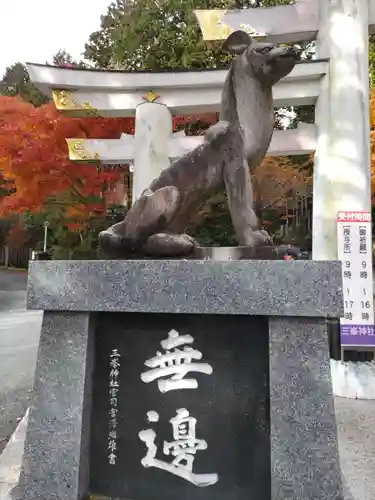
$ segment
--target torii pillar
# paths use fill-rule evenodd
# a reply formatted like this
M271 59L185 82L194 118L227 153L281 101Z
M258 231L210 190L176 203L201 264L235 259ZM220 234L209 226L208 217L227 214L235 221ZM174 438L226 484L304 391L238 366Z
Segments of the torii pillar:
M370 147L369 98L368 33L370 1L363 0L320 0L320 18L321 27L317 40L317 56L330 58L329 74L323 78L321 91L316 107L315 117L318 128L318 139L314 167L313 222L313 258L317 260L333 259L337 258L337 238L336 219L338 210L371 211L371 170Z
M371 210L371 186L369 116L368 32L370 26L372 32L375 22L375 0L296 0L295 4L270 8L245 9L241 11L196 11L205 41L225 39L233 30L240 29L275 42L286 43L307 41L317 39L317 56L330 59L329 74L323 78L321 91L316 106L316 122L318 129L318 139L314 169L313 226L313 260L335 260L337 256L337 240L336 219L338 210Z
M152 181L160 175L161 171L168 167L170 163L168 147L168 142L172 134L172 117L167 107L162 104L154 102L146 102L137 106L136 111L135 143L134 152L134 164L135 166L133 180L132 200L133 204L141 195L144 190L149 187Z

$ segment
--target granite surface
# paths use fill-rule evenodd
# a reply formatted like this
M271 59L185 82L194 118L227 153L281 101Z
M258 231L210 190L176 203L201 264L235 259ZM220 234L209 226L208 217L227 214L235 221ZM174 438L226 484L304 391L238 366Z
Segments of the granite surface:
M323 320L304 318L271 318L270 323L269 341L270 355L270 391L272 500L343 500L336 426L330 369L326 326Z
M338 317L342 315L342 290L341 263L336 261L325 262L306 261L194 261L152 260L144 261L30 261L28 284L28 308L50 310L156 313L231 314L248 314L252 315Z
M92 366L94 345L88 313L48 313L44 314L35 378L34 399L30 411L20 483L12 492L12 500L76 500L88 491L89 470L88 455L91 403Z
M343 500L329 362L328 342L324 316L338 317L342 312L341 267L340 262L288 261L151 261L31 261L28 286L28 303L30 308L45 309L37 366L34 405L31 410L19 496L13 495L14 500L34 500L44 498L51 500L78 500L87 492L89 477L89 453L91 402L94 361L94 324L88 319L101 317L85 311L121 312L140 313L128 315L135 319L148 316L141 313L164 313L174 321L175 313L191 313L196 319L199 313L209 320L208 314L270 316L269 340L271 443L271 500Z

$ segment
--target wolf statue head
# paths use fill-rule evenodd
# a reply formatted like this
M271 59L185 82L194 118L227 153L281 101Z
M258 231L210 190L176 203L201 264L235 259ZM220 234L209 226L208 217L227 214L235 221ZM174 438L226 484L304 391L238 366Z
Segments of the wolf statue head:
M234 31L226 40L223 45L223 51L234 53L236 56L234 63L241 67L242 71L253 76L268 86L272 86L289 73L300 59L300 51L293 47L279 46L273 43L267 42L254 42L250 36L243 31Z

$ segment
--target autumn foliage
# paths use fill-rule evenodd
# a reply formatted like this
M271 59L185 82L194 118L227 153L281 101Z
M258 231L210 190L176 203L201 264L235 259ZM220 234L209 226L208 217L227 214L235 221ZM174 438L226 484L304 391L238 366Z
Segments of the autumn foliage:
M128 165L105 167L98 167L92 164L79 164L70 162L66 138L93 138L104 139L119 138L122 133L134 133L134 118L71 118L60 114L52 103L37 107L17 97L0 96L0 177L8 195L0 191L0 218L29 213L49 213L48 220L54 220L54 234L60 225L84 238L95 220L99 222L107 216L109 206L114 205L117 191L122 192L121 185L124 180L124 173L128 171ZM25 240L25 228L18 222L8 235L8 243L18 247ZM195 116L173 117L173 131L184 129L186 123L196 123L199 118ZM199 117L202 125L207 126L218 118L215 113Z
M27 211L35 212L42 211L48 199L67 204L67 217L86 219L98 213L105 213L110 196L106 196L119 179L125 169L120 167L99 169L91 164L77 164L69 161L66 138L96 138L100 139L119 138L122 133L134 133L134 118L105 118L95 117L82 119L66 117L59 113L52 103L36 108L18 98L0 96L0 164L1 172L5 179L12 182L13 194L2 199L0 209L1 216ZM175 117L173 121L174 130L181 128L185 123L195 121L195 116ZM212 120L214 116L208 115L203 121Z
M290 157L266 157L260 165L256 167L253 173L254 185L254 194L256 202L261 210L268 207L281 212L285 211L285 206L289 199L293 197L300 189L310 193L312 185L312 178L306 175L298 165L294 164Z
M6 238L6 243L12 248L16 249L20 248L27 242L28 238L27 232L25 227L20 220L16 222L16 223L9 231Z
M132 119L91 118L81 119L67 118L58 113L52 103L37 108L17 98L9 97L0 97L0 161L1 171L5 179L12 181L13 194L2 199L1 214L23 213L27 210L34 212L42 210L47 200L56 199L63 193L71 197L71 206L66 210L86 218L92 214L106 210L105 193L118 178L122 170L101 171L91 164L77 165L69 160L67 145L65 139L69 137L82 138L117 138L124 132L131 133L135 127Z

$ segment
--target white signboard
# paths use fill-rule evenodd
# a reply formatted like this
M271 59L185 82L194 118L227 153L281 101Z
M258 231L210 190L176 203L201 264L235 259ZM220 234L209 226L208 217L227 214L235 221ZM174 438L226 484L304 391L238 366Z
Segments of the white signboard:
M341 320L341 346L375 346L374 310L373 299L372 242L371 212L338 211L337 219L338 241L338 257L342 262L344 305L344 316Z

